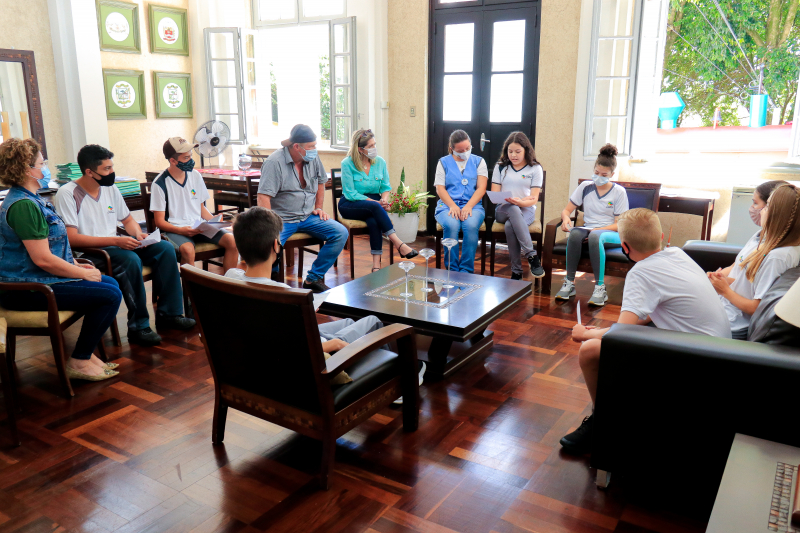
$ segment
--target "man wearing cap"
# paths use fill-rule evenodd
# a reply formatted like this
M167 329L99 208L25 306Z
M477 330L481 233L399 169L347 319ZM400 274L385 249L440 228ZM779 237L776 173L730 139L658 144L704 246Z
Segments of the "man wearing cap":
M151 329L147 304L147 297L142 275L143 264L153 269L154 283L162 287L158 293L156 324L157 330L170 329L188 330L195 326L194 320L183 317L183 295L174 247L165 240L142 248L140 243L146 236L131 215L119 190L114 185L113 153L98 145L87 145L80 150L77 156L78 165L83 173L82 177L60 188L55 200L56 209L65 223L70 244L73 248L99 248L104 250L111 259L113 276L118 282L128 310L128 339L130 343L145 346L152 346L161 343L161 337ZM102 253L87 251L83 256L90 259L104 271L106 267ZM129 236L117 236L117 222L122 223Z
M258 205L272 210L280 216L283 222L283 229L280 236L281 246L296 232L306 233L325 242L307 275L302 287L316 292L323 292L329 289L324 283L324 276L340 255L348 236L348 231L343 225L331 219L323 209L325 187L328 177L316 151L316 135L308 125L298 124L292 128L290 138L281 142L283 147L272 153L262 166L258 194Z
M238 264L238 254L233 235L221 229L210 239L191 226L197 219L210 220L212 215L205 206L205 202L210 196L200 173L195 170L191 150L199 145L190 143L180 137L172 137L163 144L163 153L170 166L153 181L150 209L153 213L156 225L178 249L183 264L195 264L195 243L211 243L224 248L223 266L224 272Z

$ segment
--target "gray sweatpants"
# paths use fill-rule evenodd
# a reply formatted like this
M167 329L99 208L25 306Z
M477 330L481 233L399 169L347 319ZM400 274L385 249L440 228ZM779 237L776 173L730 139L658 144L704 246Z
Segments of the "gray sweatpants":
M384 327L383 323L374 316L371 315L355 321L348 318L318 325L320 335L325 341L336 339L342 340L350 344L354 342L358 339L378 329Z
M529 231L529 227L533 222L535 218L535 214L534 210L523 210L518 206L510 204L502 204L495 210L495 215L497 222L505 224L505 232L509 253L512 273L523 274L521 261L521 257L527 258L536 254Z
M591 263L596 283L602 285L604 281L605 257L605 248L611 248L620 247L619 240L617 237L615 242L603 242L602 235L606 233L618 233L608 230L601 230L593 231L583 228L573 228L568 235L567 248L567 280L574 281L577 268L581 258L583 240L588 237L588 246Z

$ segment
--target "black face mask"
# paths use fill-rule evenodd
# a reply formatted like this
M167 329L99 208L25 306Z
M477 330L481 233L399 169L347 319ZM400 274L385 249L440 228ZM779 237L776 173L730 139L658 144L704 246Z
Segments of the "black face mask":
M94 174L101 177L99 180L95 179L101 187L106 187L115 185L115 172L111 172L110 174L104 176L96 173Z
M626 252L624 247L625 246L621 247L622 252L631 263L635 263L638 261L633 260L630 256L628 252Z

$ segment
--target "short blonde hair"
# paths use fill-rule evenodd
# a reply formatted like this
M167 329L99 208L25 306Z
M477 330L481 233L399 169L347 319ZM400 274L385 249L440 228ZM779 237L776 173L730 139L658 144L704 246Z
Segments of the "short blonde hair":
M645 208L635 208L624 212L620 217L618 223L618 229L620 240L636 251L642 253L657 251L661 250L662 236L662 228L657 213Z

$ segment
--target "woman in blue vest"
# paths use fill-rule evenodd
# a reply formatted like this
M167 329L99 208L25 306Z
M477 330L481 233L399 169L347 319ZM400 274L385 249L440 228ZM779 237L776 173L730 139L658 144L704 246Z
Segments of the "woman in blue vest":
M479 230L485 218L485 212L481 202L486 191L488 180L487 166L483 158L471 154L471 140L464 130L456 130L450 135L448 151L450 155L441 158L437 166L434 183L439 199L435 213L435 220L442 226L444 238L453 238L458 240L461 232L463 241L459 255L459 245L454 246L449 255L445 250L445 264L448 269L470 273L474 273L474 261L479 239Z
M118 374L115 363L105 364L92 353L115 318L123 296L114 278L102 275L94 266L75 263L68 240L65 226L52 204L37 194L40 184L45 178L46 163L43 159L39 144L33 139L20 140L13 137L0 145L0 183L11 188L0 206L0 282L35 282L47 284L52 288L59 310L73 310L82 312L85 316L80 334L71 357L67 362L67 374L69 378L96 381L110 378ZM0 286L0 305L8 310L29 311L47 311L47 300L41 292L3 291Z

